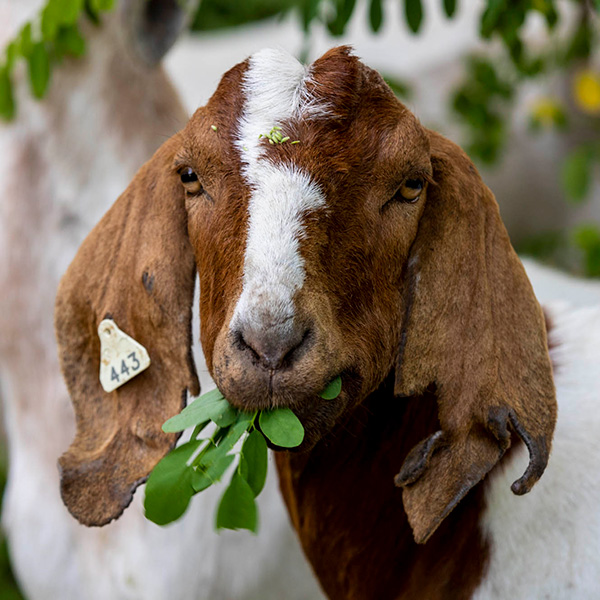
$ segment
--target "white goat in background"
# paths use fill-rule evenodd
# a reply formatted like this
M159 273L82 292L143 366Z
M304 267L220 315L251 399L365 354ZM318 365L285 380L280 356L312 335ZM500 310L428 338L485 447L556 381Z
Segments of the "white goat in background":
M56 70L47 98L39 104L31 99L24 72L18 72L17 98L19 115L13 124L0 124L0 325L0 382L10 459L3 518L16 575L26 596L32 600L209 599L313 599L321 596L300 551L272 478L261 498L262 530L257 539L246 533L226 532L218 536L213 531L214 509L220 489L208 491L194 500L184 520L164 530L144 519L140 491L124 517L103 529L87 529L69 515L60 498L56 461L73 440L74 428L72 408L58 367L53 327L53 308L57 284L84 237L155 149L188 119L163 69L154 65L170 45L183 21L176 0L123 0L116 14L107 16L102 27L84 31L89 48L85 58L67 62ZM0 13L11 36L18 31L17 13L38 8L41 2L28 2L26 9L20 0L0 0Z

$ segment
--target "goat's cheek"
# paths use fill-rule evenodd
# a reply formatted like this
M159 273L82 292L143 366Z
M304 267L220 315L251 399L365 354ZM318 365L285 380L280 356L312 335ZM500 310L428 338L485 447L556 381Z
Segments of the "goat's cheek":
M194 248L200 284L200 310L201 340L207 364L211 368L219 334L224 329L236 300L240 292L240 278L242 258L235 244L228 243L226 228L219 227L218 219L208 214L206 220L194 227L193 231L190 223L190 235Z

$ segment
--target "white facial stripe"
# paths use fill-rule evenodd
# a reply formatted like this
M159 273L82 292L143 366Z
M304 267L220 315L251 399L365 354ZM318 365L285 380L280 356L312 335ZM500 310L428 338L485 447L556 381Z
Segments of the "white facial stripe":
M242 293L235 310L231 327L244 325L258 328L281 325L291 320L294 315L293 295L302 287L305 277L304 264L298 244L304 235L303 218L309 212L325 206L325 199L319 188L306 173L291 165L275 165L263 156L264 148L258 136L269 132L273 126L283 124L293 117L312 118L326 115L328 111L309 98L305 85L310 71L289 54L268 48L252 56L244 78L245 105L239 124L239 137L237 141L245 176L252 190L248 208L249 214L248 236L245 256Z
M253 170L262 153L259 135L268 133L273 126L282 124L293 118L316 118L328 116L328 108L309 94L306 85L311 80L310 67L306 67L288 53L273 49L263 49L249 58L249 65L244 77L243 90L245 94L245 103L239 126L239 137L237 144L249 181L253 183Z
M303 215L325 205L325 200L319 189L305 174L291 166L284 165L276 166L263 160L256 168L260 175L249 202L249 225L244 267L243 290L236 308L234 322L241 319L244 323L258 328L282 323L294 316L293 296L303 285L305 276L304 262L299 250L299 243L304 234L302 220Z

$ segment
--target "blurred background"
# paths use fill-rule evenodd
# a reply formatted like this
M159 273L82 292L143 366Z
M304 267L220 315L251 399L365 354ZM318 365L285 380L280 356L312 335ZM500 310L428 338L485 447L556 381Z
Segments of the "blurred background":
M91 122L97 115L85 112L90 81L103 81L93 90L94 98L114 93L113 89L125 89L129 76L119 75L119 65L101 63L106 44L98 42L111 28L118 32L110 44L131 44L141 61L136 72L155 68L166 52L163 64L188 115L208 100L224 71L264 46L284 48L305 62L311 62L332 46L349 43L365 63L381 72L396 94L423 122L461 144L481 170L484 180L493 189L515 248L521 253L582 278L600 278L600 0L243 0L39 0L0 0L0 194L9 192L1 177L9 171L15 141L30 135L44 135L53 128L68 129L71 116L78 123L77 136L94 136L100 153L103 134L114 136L113 125L99 130ZM186 122L180 108L163 110L165 119L144 126L153 127L146 146L130 152L131 173L150 156L150 150ZM10 571L5 543L0 548L0 599L21 597ZM80 229L71 243L73 253L88 229L116 198L116 194L79 215ZM141 79L128 101L142 113L150 89ZM137 123L122 103L121 127L131 126L127 135L135 139ZM0 200L0 220L15 220L6 197ZM73 254L63 252L55 259L57 272L63 271ZM108 183L117 193L126 186L128 172ZM130 16L134 27L122 27L119 10ZM51 311L53 282L48 284L46 303ZM35 237L40 223L18 235ZM23 185L28 187L39 175L31 171ZM4 385L0 390L8 403L11 386ZM117 100L110 109L116 119L120 104ZM69 109L61 112L48 107L53 103ZM0 319L0 338L9 339ZM15 272L5 268L5 278L10 282ZM169 84L154 80L149 85L161 87ZM34 212L34 219L44 219L44 212ZM58 219L73 218L73 209ZM0 253L0 263L10 259Z

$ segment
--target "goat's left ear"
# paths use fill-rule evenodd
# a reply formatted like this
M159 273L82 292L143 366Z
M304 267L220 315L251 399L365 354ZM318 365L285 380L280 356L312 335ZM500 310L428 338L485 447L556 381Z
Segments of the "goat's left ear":
M435 184L429 186L417 237L411 249L406 276L406 305L395 390L398 395L409 395L420 392L433 383L437 390L440 431L421 442L408 454L395 483L403 488L403 501L416 541L424 543L470 489L484 478L509 447L512 430L524 441L530 453L530 462L525 474L511 486L515 494L527 493L544 471L549 455L556 417L556 402L543 315L524 270L511 245L492 194L481 180L470 160L457 146L435 133L430 133Z
M76 437L69 449L59 460L62 498L70 512L85 525L102 525L119 516L131 501L135 489L176 442L175 436L163 433L160 425L184 406L187 389L197 395L199 387L191 352L191 313L195 280L195 262L187 231L184 191L172 164L179 140L177 135L163 144L151 160L142 167L126 190L87 237L60 283L56 301L55 322L61 367L75 409ZM104 392L99 379L101 353L98 326L106 318L113 319L116 325L147 349L151 362L150 367L114 391ZM142 368L138 358L128 356L123 369ZM119 368L116 378L124 372Z

